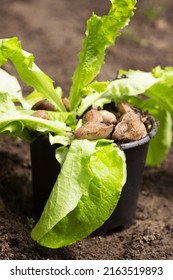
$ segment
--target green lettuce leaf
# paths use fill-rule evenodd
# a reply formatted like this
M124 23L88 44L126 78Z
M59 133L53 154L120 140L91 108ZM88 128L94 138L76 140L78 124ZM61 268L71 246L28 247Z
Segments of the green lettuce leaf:
M68 151L69 150L67 146L60 146L60 147L56 149L56 151L55 156L58 161L60 163L61 167L64 162L66 158Z
M145 72L138 70L127 70L129 71L120 70L117 79L109 82L95 82L91 84L82 90L87 95L82 100L81 104L80 104L77 112L80 117L91 105L99 106L103 107L103 105L109 103L113 100L117 103L129 98L131 96L136 96L142 93L144 93L154 85L160 81L161 77L156 78L153 74L149 72Z
M127 101L132 104L136 107L144 111L146 111L155 118L158 122L158 130L155 136L151 139L149 143L149 147L147 155L146 164L150 166L158 166L164 161L170 150L172 143L172 118L170 113L162 107L161 107L155 102L156 101L151 99L143 100L141 98L137 97L131 97L127 99Z
M19 83L17 79L13 76L8 73L4 70L0 68L0 92L3 93L8 93L11 97L14 103L15 102L20 102L24 108L29 109L30 107L28 103L25 100L22 95L22 91Z
M53 136L51 133L49 136L49 141L51 145L56 144L60 144L64 146L62 147L70 145L71 143L71 139L68 134L68 136L61 135L57 135Z
M29 110L17 110L9 95L5 93L0 93L0 133L5 133L11 136L17 137L17 136L27 141L32 141L37 136L36 132L45 133L45 134L49 133L49 132L66 136L67 135L71 136L71 133L69 133L70 129L69 126L68 128L64 122L57 121L59 120L53 121L39 118L29 115L33 113L33 111Z
M60 173L39 221L32 232L32 238L42 245L51 248L57 248L69 245L87 236L104 223L108 219L115 208L120 197L121 191L126 179L126 169L124 153L110 140L99 140L95 141L83 140L74 140L71 145L67 154Z
M100 71L101 67L104 63L105 51L107 48L114 44L115 40L119 34L119 30L123 28L128 24L130 19L133 15L133 11L135 7L136 1L134 0L111 0L111 7L107 15L99 17L93 13L92 17L88 20L87 24L86 37L84 40L82 49L79 54L79 63L74 73L73 78L73 82L71 87L69 100L71 105L71 110L74 110L81 100L82 94L81 90L89 84L96 76Z
M110 83L108 86L107 90L112 94L116 102L120 101L126 97L132 96L136 96L143 93L149 88L158 82L159 78L155 78L151 72L145 72L138 70L127 70L129 71L120 70L119 73L118 78Z
M35 90L31 92L31 93L26 96L25 97L25 102L26 100L28 104L29 103L31 107L36 103L41 100L44 100L45 98L45 95L43 93L39 92L35 89ZM56 89L55 87L56 92L60 99L62 96L62 91L61 87L57 87ZM50 102L52 101L51 98L50 99L48 95L46 98L46 99L50 101Z
M166 67L162 69L160 66L155 67L150 74L150 72L145 72L137 70L132 70L126 71L120 70L120 77L125 74L126 78L111 82L109 86L110 92L114 95L115 101L117 98L121 99L131 96L139 95L140 93L146 95L152 100L154 100L157 105L169 112L173 117L173 86L172 88L173 82L173 67Z
M110 92L106 91L104 92L93 92L89 94L84 98L83 99L80 105L77 110L77 114L78 116L82 116L85 111L91 106L93 105L103 107L104 104L107 104L111 102L113 98L112 94Z
M159 128L154 138L150 141L147 155L146 164L150 166L159 166L165 159L170 151L172 144L172 118L169 112L161 109L156 112L152 115L159 121ZM152 113L152 109L150 112Z
M159 105L167 111L173 116L173 90L172 85L170 86L161 81L155 84L146 91L145 94L146 95L152 99ZM173 80L172 83L173 85Z
M51 100L55 107L58 111L66 111L61 99L60 95L58 94L53 85L53 81L45 74L38 68L34 62L34 56L26 51L22 50L20 43L16 37L9 39L1 39L0 42L0 64L1 66L9 59L14 65L20 77L27 85L31 86L50 100Z
M165 107L165 109L172 111L173 106L172 105L173 91L172 87L173 81L173 68L169 67L162 69L158 66L151 71L153 72L146 72L138 70L131 70L131 69L127 71L121 70L119 72L118 78L110 82L106 88L105 93L109 92L112 96L116 102L118 102L128 98L131 96L136 96L140 94L143 94L155 100L157 104L160 104ZM104 92L100 94L104 96Z

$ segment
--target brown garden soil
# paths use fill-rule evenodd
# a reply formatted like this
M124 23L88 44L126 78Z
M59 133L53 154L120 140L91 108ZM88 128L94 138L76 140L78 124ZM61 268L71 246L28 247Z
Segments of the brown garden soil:
M19 140L13 140L5 136L0 136L0 259L6 260L23 259L67 259L71 260L88 259L145 259L173 259L173 150L171 150L165 162L157 168L145 167L142 189L139 196L136 219L133 225L128 229L103 236L89 237L68 247L54 250L41 247L30 239L30 219L33 215L30 151L29 145ZM109 6L109 0L69 0L60 0L56 1L50 0L15 0L1 0L0 19L0 38L16 36L22 41L23 48L34 54L39 67L54 79L56 85L61 85L67 96L71 82L71 76L77 61L77 53L80 49L85 29L85 22L93 10L99 15L105 14ZM108 50L105 64L98 79L113 79L118 69L122 68L127 69L131 68L147 71L158 65L165 66L173 65L173 19L172 15L173 7L173 0L140 0L137 7L136 13L129 26L117 40L116 45ZM154 18L149 17L155 6ZM11 65L7 65L6 69L13 71Z

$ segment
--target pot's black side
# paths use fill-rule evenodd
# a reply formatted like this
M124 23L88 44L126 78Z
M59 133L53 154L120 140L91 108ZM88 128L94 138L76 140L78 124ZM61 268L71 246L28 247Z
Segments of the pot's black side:
M52 147L49 142L47 137L39 136L30 146L31 153L32 171L32 179L33 189L35 213L35 217L37 220L40 216L46 203L52 189L59 173L60 171L60 165L56 159L55 156L55 149L60 146L56 145L52 145Z
M98 235L102 235L110 231L115 229L120 230L127 228L133 223L135 219L138 197L141 186L146 159L148 148L148 143L143 144L143 145L124 150L126 156L127 170L127 180L124 186L117 206L110 218L98 229L92 233L92 236Z

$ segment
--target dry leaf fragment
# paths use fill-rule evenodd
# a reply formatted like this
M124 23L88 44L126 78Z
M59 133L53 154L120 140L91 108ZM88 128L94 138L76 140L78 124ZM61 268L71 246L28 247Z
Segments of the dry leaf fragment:
M87 139L91 140L104 138L104 139L109 137L113 130L114 126L115 125L109 125L109 126L105 124L96 122L86 122L86 123L75 131L74 134L77 138L83 139Z

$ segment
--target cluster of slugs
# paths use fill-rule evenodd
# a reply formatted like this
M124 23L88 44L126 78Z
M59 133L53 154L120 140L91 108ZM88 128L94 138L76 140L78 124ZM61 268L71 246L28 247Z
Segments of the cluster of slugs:
M139 140L145 137L152 126L151 120L147 114L136 109L126 102L122 102L117 105L116 112L110 112L106 110L102 110L92 109L87 112L83 117L83 125L77 129L74 133L75 137L83 139L98 139L102 138L111 139L117 142L128 142L132 141Z
M111 139L115 141L120 143L133 141L143 139L148 133L152 127L152 120L148 114L135 108L127 102L120 102L112 112L106 110L102 110L97 108L93 108L87 111L84 115L82 119L82 125L77 129L73 133L74 137L81 139L87 139L91 140L100 139ZM34 111L33 116L42 118L50 120L50 117L47 111L54 111L54 107L48 100L43 100L36 103L32 108Z

